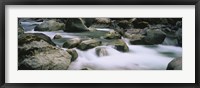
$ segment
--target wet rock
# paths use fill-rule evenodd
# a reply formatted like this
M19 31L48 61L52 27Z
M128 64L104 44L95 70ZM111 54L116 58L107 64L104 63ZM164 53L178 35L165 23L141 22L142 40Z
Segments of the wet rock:
M55 39L61 39L63 37L61 35L57 34L52 38Z
M119 39L113 42L113 44L115 49L122 52L128 52L129 50L128 46L126 44L123 40Z
M105 47L99 47L95 49L96 53L99 57L106 56L110 55L108 53L108 52Z
M151 44L159 44L163 43L164 39L165 39L166 35L165 33L158 29L154 29L156 30L149 30L147 31L147 35L144 39L146 43Z
M65 29L65 25L66 24L57 22L54 20L50 20L48 21L44 21L44 22L40 24L35 27L35 31L56 31Z
M100 46L101 45L101 41L99 41L95 39L91 39L83 41L82 41L77 48L81 50L85 50L93 48L97 46Z
M28 43L22 45L18 45L18 69L21 70L67 70L68 66L70 65L71 59L71 55L69 54L65 51L61 49L51 45L45 41L44 40L41 40L37 41L32 41Z
M182 57L180 57L178 58L173 59L169 64L168 63L167 70L182 70Z
M121 37L121 35L117 32L113 30L111 31L105 35L105 39L120 39Z
M63 48L74 48L78 46L81 42L81 39L77 38L73 38L75 39L70 39L66 41L63 45Z
M75 61L78 57L78 54L75 49L67 49L66 51L72 56L71 61Z
M84 23L84 21L80 18L68 18L64 20L65 26L65 27L64 31L67 32L80 32L89 31L89 29L87 27Z
M18 36L18 45L21 45L32 42L33 41L38 41L43 40L52 45L55 46L55 43L51 41L53 40L49 39L51 38L45 35L46 34L38 33L25 33Z
M166 37L164 41L163 42L164 45L172 45L177 46L178 44L178 40L175 38Z

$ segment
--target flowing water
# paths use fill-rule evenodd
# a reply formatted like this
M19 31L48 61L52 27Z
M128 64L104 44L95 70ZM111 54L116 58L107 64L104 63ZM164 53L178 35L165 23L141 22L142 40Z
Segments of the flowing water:
M78 58L70 64L69 68L67 69L72 70L78 70L86 68L88 69L99 70L165 70L169 62L175 58L175 57L179 57L182 56L182 48L180 47L165 45L131 45L128 43L128 39L123 38L124 42L125 41L129 48L129 52L124 53L118 51L113 48L113 46L106 46L102 45L97 47L104 47L107 49L109 56L98 57L95 52L95 48L87 50L88 51L82 51L78 49L74 48L78 53ZM61 31L54 31L48 32L34 31L34 29L33 25L36 25L40 23L32 23L28 22L30 23L21 23L25 30L25 33L43 33L48 36L52 39L56 34L60 34L63 38L77 38L82 37L80 33L68 33ZM105 32L109 31L109 29L97 29L97 31ZM65 50L67 49L65 48L61 48Z

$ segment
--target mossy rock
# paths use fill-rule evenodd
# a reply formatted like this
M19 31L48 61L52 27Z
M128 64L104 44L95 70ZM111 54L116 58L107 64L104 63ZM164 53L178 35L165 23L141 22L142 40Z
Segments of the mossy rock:
M69 18L65 19L64 23L65 21L65 27L64 31L67 32L80 32L89 31L89 30L86 25L85 25L83 20L80 18Z
M85 50L93 48L97 46L100 46L101 45L101 41L94 39L90 39L88 40L82 41L77 48L81 50Z
M67 49L66 51L72 56L71 61L75 61L78 57L78 54L76 50L74 49Z
M128 52L129 50L129 48L123 40L119 39L117 41L116 39L113 43L115 49L122 52Z
M113 30L111 31L105 35L105 39L121 39L121 35L117 32Z
M78 46L81 42L81 39L77 38L73 38L75 39L70 39L66 41L63 45L63 48L74 48Z
M33 41L38 41L43 40L52 45L54 46L57 45L53 42L52 41L50 38L51 37L46 36L45 34L39 33L25 33L18 36L18 45L21 45L29 43Z

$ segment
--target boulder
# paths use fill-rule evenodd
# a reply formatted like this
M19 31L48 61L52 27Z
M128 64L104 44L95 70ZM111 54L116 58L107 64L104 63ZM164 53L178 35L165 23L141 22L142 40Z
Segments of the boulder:
M57 22L54 20L48 20L50 21L45 21L42 23L36 26L34 30L37 31L56 31L65 29L65 25L66 24Z
M146 43L144 39L146 37L140 34L131 34L133 35L129 35L130 42L129 40L130 44L135 45L148 45L147 41Z
M77 38L73 38L75 39L71 39L67 40L63 45L63 48L72 48L76 47L81 43L81 39Z
M117 32L113 30L111 31L110 32L106 34L104 38L107 39L120 39L121 37L121 35Z
M21 45L32 42L33 41L38 41L43 40L52 45L54 46L57 45L53 42L52 41L50 38L51 37L46 36L45 34L39 33L25 33L18 36L18 45Z
M174 59L168 64L167 69L168 70L182 70L182 57L179 57Z
M85 40L81 42L77 48L81 50L85 50L93 48L97 46L101 45L101 41L99 41L95 39L88 39L90 40Z
M61 39L63 37L61 35L57 34L52 38L55 39Z
M108 52L105 47L99 47L95 49L97 56L101 57L104 56L108 56L109 55Z
M78 54L75 49L67 49L66 51L72 56L71 61L75 61L78 57Z
M126 32L124 35L124 37L131 39L143 39L145 36L141 34L131 34Z
M128 46L126 44L123 40L119 39L113 42L113 44L115 49L122 52L128 52L129 50Z
M41 40L37 41L32 41L28 43L22 45L18 45L18 69L21 70L67 70L69 65L70 65L71 59L71 55L69 54L65 51L57 47L51 45L45 41L44 40ZM22 39L20 39L19 42L24 40Z
M95 18L95 23L98 24L110 24L111 22L112 21L108 18L104 18L100 17L102 18Z
M152 44L159 44L163 43L164 39L165 39L166 35L165 33L158 29L154 29L156 30L149 30L147 31L147 35L144 39L146 43L154 45Z
M89 29L87 27L84 23L84 21L80 18L68 18L64 20L65 26L65 27L64 31L67 32L80 32L89 31Z

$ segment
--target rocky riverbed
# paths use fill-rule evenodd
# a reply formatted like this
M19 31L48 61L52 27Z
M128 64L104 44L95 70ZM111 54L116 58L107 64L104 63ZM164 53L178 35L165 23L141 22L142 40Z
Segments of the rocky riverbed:
M18 18L18 69L21 70L182 70L182 18Z

